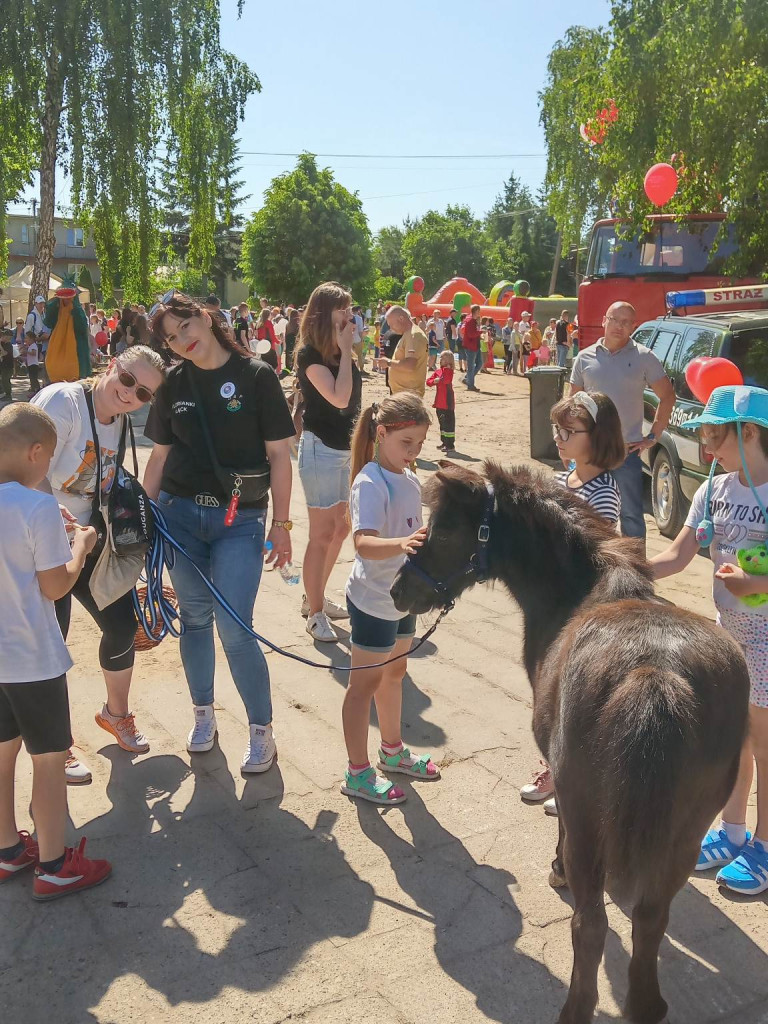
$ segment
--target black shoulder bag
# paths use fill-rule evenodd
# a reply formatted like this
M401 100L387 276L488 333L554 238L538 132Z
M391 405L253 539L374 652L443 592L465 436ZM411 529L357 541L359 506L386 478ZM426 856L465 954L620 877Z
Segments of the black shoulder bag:
M205 441L211 465L218 482L229 499L225 525L230 526L234 520L240 501L252 504L259 502L267 495L270 485L270 463L266 460L252 468L232 469L223 467L217 457L209 426L204 414L200 392L191 367L189 367L189 377L191 389L195 402L195 406Z
M84 391L89 414L96 456L96 487L93 498L91 524L100 536L99 551L103 545L108 527L114 552L118 555L145 554L151 545L154 535L154 520L148 496L138 480L138 465L133 428L129 416L125 413L116 462L115 477L105 505L102 502L102 478L101 449L97 434L93 403L92 390L85 386ZM134 474L130 473L122 466L126 445L126 432L130 435L133 459Z

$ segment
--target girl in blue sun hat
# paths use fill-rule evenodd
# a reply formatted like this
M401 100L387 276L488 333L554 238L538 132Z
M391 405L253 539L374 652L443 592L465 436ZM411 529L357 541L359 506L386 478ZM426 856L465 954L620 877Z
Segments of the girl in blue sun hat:
M739 893L755 896L768 890L768 511L768 390L749 386L727 386L714 389L702 414L682 425L686 429L700 428L703 444L714 460L708 481L696 492L684 527L667 550L650 559L657 579L682 571L692 560L700 546L709 548L714 568L713 598L718 612L718 621L743 648L750 677L749 734L743 749L736 783L717 827L711 829L703 839L696 871L718 868L717 883ZM757 821L754 837L746 830L746 811L753 778L753 761L757 768ZM714 476L718 462L726 473Z

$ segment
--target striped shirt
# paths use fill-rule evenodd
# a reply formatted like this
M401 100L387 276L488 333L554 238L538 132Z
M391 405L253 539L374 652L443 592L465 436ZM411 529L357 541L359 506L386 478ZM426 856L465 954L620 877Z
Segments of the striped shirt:
M621 506L621 499L618 485L612 473L606 470L596 477L579 487L570 487L568 483L571 471L564 471L556 474L556 482L585 501L600 515L613 524L617 523L619 519Z

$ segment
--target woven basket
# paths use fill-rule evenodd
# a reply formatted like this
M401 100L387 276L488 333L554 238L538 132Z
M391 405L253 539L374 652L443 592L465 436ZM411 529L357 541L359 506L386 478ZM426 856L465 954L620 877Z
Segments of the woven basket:
M159 645L161 641L158 637L162 630L162 624L158 614L158 620L154 629L152 639L147 634L143 626L139 624L136 631L134 646L135 650L139 652L151 650ZM163 597L168 601L178 610L178 604L175 592L170 586L163 585ZM140 605L143 605L146 599L146 586L141 586L136 589Z

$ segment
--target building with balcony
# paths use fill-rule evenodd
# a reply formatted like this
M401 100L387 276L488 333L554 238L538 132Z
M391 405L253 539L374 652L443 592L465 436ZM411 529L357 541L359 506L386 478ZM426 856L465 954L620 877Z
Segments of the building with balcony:
M85 229L71 226L67 219L56 216L54 223L55 245L51 272L61 278L70 275L78 279L83 267L88 267L94 284L98 289L100 282L100 273L93 242ZM32 214L21 214L11 213L7 215L6 234L10 239L8 277L34 262L37 242L37 218Z

